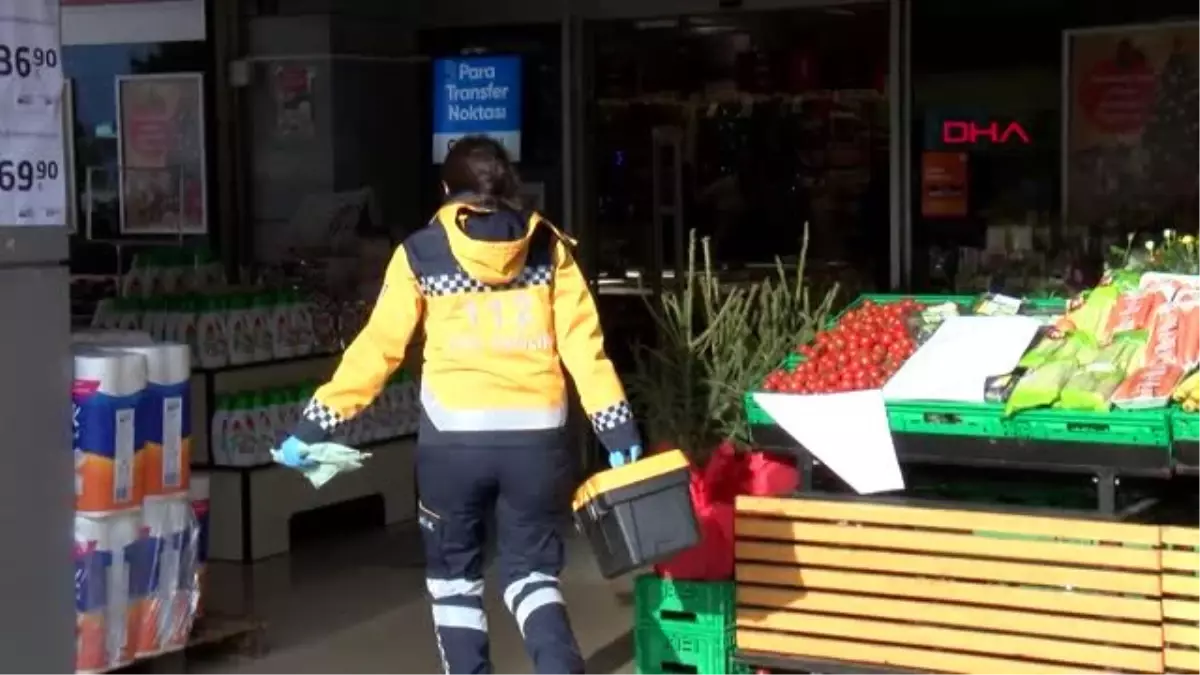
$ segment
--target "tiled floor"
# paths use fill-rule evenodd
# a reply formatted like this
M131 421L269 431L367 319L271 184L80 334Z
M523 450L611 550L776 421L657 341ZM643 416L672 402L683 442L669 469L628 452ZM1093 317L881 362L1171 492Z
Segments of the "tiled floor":
M250 609L267 624L267 651L262 657L218 657L188 664L189 671L211 673L439 673L439 665L424 588L419 540L411 528L307 545L291 554L247 568L212 565L209 572L209 589L213 606L239 611ZM631 673L632 643L630 632L632 617L629 579L608 582L599 576L585 543L574 539L569 545L569 566L563 577L563 589L590 673ZM530 673L530 667L516 629L493 585L488 592L488 609L491 628L493 662L497 673Z

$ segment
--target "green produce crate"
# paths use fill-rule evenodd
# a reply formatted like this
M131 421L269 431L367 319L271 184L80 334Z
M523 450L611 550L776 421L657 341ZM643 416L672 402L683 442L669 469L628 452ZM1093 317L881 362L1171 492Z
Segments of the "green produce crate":
M734 634L732 629L717 632L682 629L666 630L658 626L642 626L634 628L635 660L637 672L642 674L693 673L700 675L722 675L733 672Z
M754 392L744 392L743 397L743 405L749 425L774 425L774 420L758 405L753 396ZM792 352L776 367L789 372L793 371L804 358L800 355Z
M720 632L731 629L734 624L735 598L735 584L731 581L694 581L665 579L652 574L645 574L635 580L635 622L638 626L659 627L666 632L678 628L714 631Z
M1115 409L1103 412L1077 411L1057 409L1024 410L1012 417L1019 438L1038 441L1103 444L1127 446L1143 446L1166 450L1170 445L1170 430L1166 409L1146 410L1123 410Z
M906 401L886 403L889 426L894 433L903 433L1002 438L1013 438L1017 436L1013 421L1003 416L1003 404L975 404L928 401Z
M1170 411L1169 416L1171 428L1171 436L1174 441L1195 442L1200 442L1200 413L1193 412L1189 413L1178 407L1173 407Z
M847 312L858 307L868 300L872 301L878 304L890 304L906 299L911 299L926 305L930 306L953 302L963 308L970 308L975 301L976 296L964 295L920 295L898 294L862 294L839 312L835 316L831 323L835 322Z

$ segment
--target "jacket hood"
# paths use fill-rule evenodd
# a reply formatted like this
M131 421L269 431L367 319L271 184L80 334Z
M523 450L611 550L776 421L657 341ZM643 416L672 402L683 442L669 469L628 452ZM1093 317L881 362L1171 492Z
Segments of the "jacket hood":
M545 221L536 213L524 214L509 210L492 210L458 201L450 201L437 211L436 219L445 230L452 253L465 272L473 278L488 285L504 284L515 280L524 267L530 241L537 228Z

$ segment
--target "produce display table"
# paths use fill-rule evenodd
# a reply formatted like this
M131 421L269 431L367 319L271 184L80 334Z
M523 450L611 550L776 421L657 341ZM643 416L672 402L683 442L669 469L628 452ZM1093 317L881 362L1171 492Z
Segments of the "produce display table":
M1097 495L1096 510L1104 514L1115 514L1118 509L1117 495L1121 477L1169 478L1176 473L1183 473L1167 451L1148 447L1070 443L1052 443L1014 438L983 439L975 437L893 433L897 458L902 466L933 466L990 469L1012 469L1032 472L1067 473L1088 476L1095 481ZM766 450L797 455L805 490L811 489L813 467L819 464L807 450L776 425L755 425L752 432L755 446Z
M1184 667L1196 673L1197 611L1197 530L1120 522L1092 514L1039 511L1015 512L885 498L799 497L793 498L739 497L736 507L737 659L750 667L782 672L1008 672L1069 673L1106 670L1159 673Z

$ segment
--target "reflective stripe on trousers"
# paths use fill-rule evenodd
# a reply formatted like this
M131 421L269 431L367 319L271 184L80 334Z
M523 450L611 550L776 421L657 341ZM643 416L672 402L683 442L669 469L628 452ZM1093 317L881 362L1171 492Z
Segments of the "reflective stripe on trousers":
M455 579L427 579L426 584L431 600L431 610L439 654L444 673L467 672L461 664L452 663L448 653L458 655L477 651L481 648L486 652L487 636L487 618L481 602L485 583L481 580ZM463 652L468 642L473 649ZM472 663L473 668L479 664Z
M504 602L514 617L523 637L526 631L526 624L530 616L537 610L550 605L564 605L565 601L558 586L559 582L556 577L540 572L533 572L509 584L504 591Z

